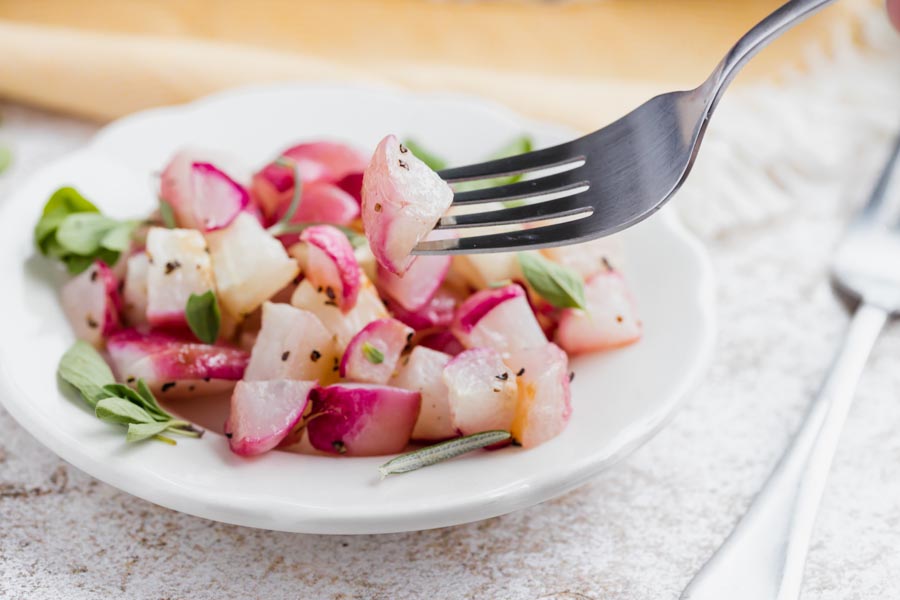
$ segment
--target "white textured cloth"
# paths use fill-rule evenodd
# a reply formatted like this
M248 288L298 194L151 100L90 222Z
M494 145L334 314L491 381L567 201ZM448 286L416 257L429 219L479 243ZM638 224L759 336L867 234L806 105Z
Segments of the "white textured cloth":
M710 371L670 425L626 461L580 489L552 502L488 521L434 531L380 536L318 536L277 533L224 525L176 513L126 495L77 471L46 450L0 409L0 599L189 598L198 600L228 598L416 599L421 598L607 599L642 600L673 599L733 526L782 451L826 369L847 319L826 280L827 259L853 209L863 200L889 140L900 124L900 42L875 18L860 32L874 49L866 56L842 47L807 75L793 75L786 86L736 91L725 98L694 173L676 202L689 225L706 237L718 277L719 340ZM803 598L821 600L900 599L900 358L900 327L885 332L864 376L835 461L811 546ZM4 107L0 141L14 146L16 163L0 180L0 201L28 171L86 141L94 126L15 107Z

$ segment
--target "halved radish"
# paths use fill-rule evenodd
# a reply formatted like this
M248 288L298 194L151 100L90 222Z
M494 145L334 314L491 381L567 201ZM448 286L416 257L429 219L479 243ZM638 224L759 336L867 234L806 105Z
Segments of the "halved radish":
M385 384L391 378L401 354L411 340L414 333L412 329L392 318L383 318L371 322L353 337L344 352L340 365L340 373L341 377L364 383Z
M299 423L309 400L310 393L316 385L316 382L289 380L275 380L271 381L238 382L232 395L227 434L230 449L238 455L249 456L261 454L273 449L283 442Z
M518 383L518 399L511 431L515 439L524 447L528 448L536 446L554 437L563 431L571 415L570 373L568 367L568 358L565 352L553 343L547 343L542 347L519 351L505 361L516 375Z
M451 420L449 400L449 391L442 378L444 368L451 359L450 355L418 345L403 362L398 372L390 381L390 385L421 393L421 409L411 436L414 440L433 441L451 438L458 434Z
M289 221L293 224L320 223L347 226L353 223L360 215L360 209L358 201L345 191L332 184L323 182L315 182L304 185L300 203L296 211ZM289 247L298 240L299 236L295 233L281 235L279 238L285 246ZM271 221L278 221L289 207L285 205L277 210Z
M612 267L622 269L624 262L624 252L621 237L614 235L582 243L539 250L543 255L553 261L573 269L585 280L596 274L607 271Z
M123 313L128 324L132 326L147 323L149 259L145 251L141 251L127 258L123 289Z
M185 306L191 294L201 294L215 288L212 265L206 242L200 232L192 229L169 229L154 226L148 233L146 251L149 263L147 277L147 319L152 326L186 327Z
M262 306L262 326L256 338L244 379L250 381L284 379L315 380L325 383L337 380L335 364L339 356L336 350L332 334L326 329L315 315L287 304L278 304L267 302Z
M318 225L306 228L300 236L300 241L307 244L304 275L313 286L324 288L327 296L335 302L340 310L345 313L355 306L361 283L361 272L352 246L344 233L330 225Z
M488 348L499 352L504 358L521 349L543 346L548 342L529 305L525 292L520 286L514 284L500 288L483 290L472 295L459 307L452 329L457 338L468 348Z
M300 282L291 299L291 305L314 313L330 332L335 335L338 351L342 353L354 336L370 322L389 316L373 285L368 279L363 277L356 304L348 313L341 313L333 299L329 298L324 289L320 291L306 279Z
M449 329L443 329L427 334L418 341L418 346L429 348L455 357L466 349L462 344Z
M162 396L171 398L213 394L231 391L235 381L242 378L249 359L248 352L227 346L200 344L178 336L158 332L142 333L132 328L111 335L107 342L107 349L118 380L133 384L139 379L144 379L151 388Z
M504 363L498 352L484 348L474 348L466 351L453 358L446 366L442 374L443 381L449 391L449 405L451 417L454 428L464 435L468 435L489 430L510 430L516 410L517 386L515 376Z
M408 311L413 312L420 310L428 304L442 284L451 264L452 256L424 256L418 258L403 275L399 276L382 267L378 267L377 278L377 285L382 291L398 304Z
M104 338L116 331L120 326L119 316L121 305L116 278L107 265L101 261L96 261L93 265L65 284L62 289L62 307L77 337L96 346L101 345Z
M195 149L184 149L175 154L163 171L160 178L160 197L170 205L179 227L208 231L226 226L242 211L251 210L250 197L247 189L221 168L225 164L234 171L242 171L242 167L235 167L233 159L217 153Z
M440 177L399 142L395 136L389 135L380 142L369 165L365 170L362 192L362 218L367 237L378 262L387 270L398 275L404 273L414 261L410 253L418 242L431 232L439 218L447 211L453 199L452 189Z
M454 319L459 297L448 289L440 288L426 305L414 311L409 311L388 297L387 306L397 319L408 325L417 331L421 331L436 328L444 328L450 326Z
M241 213L228 228L206 234L214 268L219 300L224 308L235 317L242 318L256 309L264 302L291 282L299 271L298 265L286 252L283 246L264 229L256 219L245 213Z
M354 148L342 143L321 141L296 145L284 151L281 156L294 161L294 165L282 159L271 162L253 177L253 192L266 214L271 217L290 203L294 186L295 166L299 171L303 186L317 182L335 183L354 173L362 172L368 164L367 157Z
M364 384L338 384L316 389L313 395L312 411L306 424L310 443L317 449L330 453L360 456L373 456L401 452L408 443L420 410L420 394L414 391L380 385Z
M585 287L587 310L567 309L563 311L555 336L555 341L567 351L573 354L617 348L636 342L642 336L642 324L637 314L636 305L624 279L618 271L606 271L595 274L587 283Z

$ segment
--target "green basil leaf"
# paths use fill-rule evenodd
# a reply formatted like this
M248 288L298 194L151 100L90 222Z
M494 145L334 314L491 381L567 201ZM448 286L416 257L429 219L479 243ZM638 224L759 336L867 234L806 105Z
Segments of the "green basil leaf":
M127 443L133 443L152 438L162 433L168 429L170 425L168 422L155 422L151 423L129 423L125 439Z
M115 225L105 233L105 234L100 240L100 244L101 248L116 252L122 252L130 249L132 241L132 235L134 231L141 222L133 221L123 221Z
M519 253L517 257L525 279L538 294L553 305L562 308L575 308L586 309L586 303L583 280L575 271L544 258L538 254L528 253Z
M214 291L210 290L201 295L191 294L186 305L186 319L191 330L200 341L209 344L214 343L218 337L220 327L221 315L217 300Z
M177 222L175 218L174 211L170 203L160 197L159 202L159 208L160 216L165 227L171 229L177 228Z
M56 239L61 245L72 253L84 256L93 254L101 248L101 241L108 231L116 225L116 221L97 213L76 213L68 216L60 223L56 233Z
M65 352L60 361L58 368L58 376L77 389L88 404L93 407L102 399L111 396L103 387L116 382L114 376L106 362L93 346L83 340L79 340Z
M408 139L403 142L403 145L411 151L418 158L433 170L438 171L444 169L447 165L445 160L429 151L413 139Z
M174 417L160 406L157 400L147 384L143 379L138 379L137 384L137 391L144 401L145 407L149 410L169 419L174 419Z
M8 147L4 146L0 146L0 174L7 170L12 163L13 157L12 150Z
M34 235L36 244L44 255L49 254L48 246L54 235L61 222L71 214L87 212L92 213L99 213L97 207L80 195L73 187L63 187L54 192L43 208L42 215L35 228Z
M77 275L81 273L92 265L94 261L93 257L89 256L67 255L63 259L69 273L72 275Z
M147 411L156 421L168 422L175 418L160 407L151 393L149 399L142 393L124 384L119 383L104 385L104 390L108 392L110 396L118 397L129 401Z
M374 364L381 364L384 360L384 354L377 348L368 342L363 342L362 349L363 354L368 361Z
M98 401L95 407L95 413L98 418L106 422L122 424L139 423L152 423L156 422L154 418L141 407L136 405L127 399L115 397L108 397Z

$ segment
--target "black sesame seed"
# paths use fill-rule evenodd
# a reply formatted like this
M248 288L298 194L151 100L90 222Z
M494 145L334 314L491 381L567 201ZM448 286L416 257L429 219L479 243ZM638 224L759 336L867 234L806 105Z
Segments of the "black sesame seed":
M521 377L525 372L525 368L523 367L516 373L517 377Z
M322 293L324 290L325 289L321 286L318 286L317 291L318 293Z
M281 356L281 360L283 361L287 361L290 355L290 351L284 351Z
M401 153L406 153L408 152L408 148L406 148L402 143L399 145L399 149Z
M402 160L399 160L398 158L398 163L400 167L404 169L409 170L409 167L407 163Z
M96 280L98 276L98 270L94 270L91 274L90 279L92 282L96 281Z
M205 377L204 376L203 381L208 383L209 381L210 383L211 379L210 377Z
M327 306L337 307L337 303L333 300L328 300L324 302L324 305Z
M329 286L330 287L326 287L325 292L327 297L331 300L335 300L336 296L335 292L333 288Z
M340 454L345 454L347 450L345 444L341 441L333 441L332 446L335 451Z
M614 270L614 269L612 265L606 257L602 257L602 262L605 268L610 271Z
M131 376L126 379L126 383L133 383L136 381L135 377Z
M178 268L181 267L181 263L177 260L173 260L165 263L165 274L169 274Z
M374 207L373 207L375 212L379 214L382 210L382 205L379 203L375 203Z
M571 382L574 380L575 376L575 375L574 371L569 373L569 382Z
M495 378L501 381L507 381L509 378L509 373L507 372L503 372L502 374L495 376Z
M321 357L321 353L315 349L311 352L310 356L310 360L314 362L318 361Z
M88 315L86 319L86 322L89 328L94 329L98 328L99 324L91 317L93 316Z
M414 332L409 332L406 338L407 343L411 342L413 338L414 334Z
M233 437L233 433L229 432L227 432L226 434L225 432L225 437L229 439L231 439Z
M161 392L165 392L172 388L176 386L176 382L165 382L161 387Z

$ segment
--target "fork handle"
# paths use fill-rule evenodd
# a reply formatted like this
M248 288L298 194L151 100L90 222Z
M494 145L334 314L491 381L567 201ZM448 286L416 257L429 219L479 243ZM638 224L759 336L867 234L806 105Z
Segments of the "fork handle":
M692 580L681 596L681 600L795 600L799 597L805 560L817 510L840 434L852 403L855 388L873 346L888 317L884 309L864 303L855 312L841 347L822 385L793 441L740 521L723 544Z
M746 63L778 36L787 30L836 0L791 0L783 5L754 27L740 39L720 63L704 85L715 87L715 92L710 107L715 107L723 91Z

